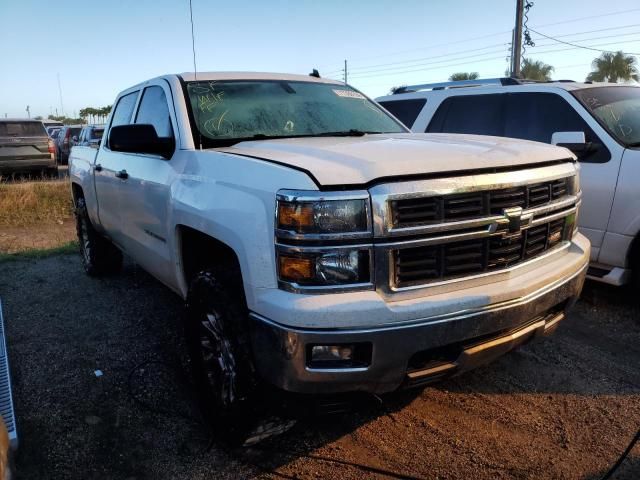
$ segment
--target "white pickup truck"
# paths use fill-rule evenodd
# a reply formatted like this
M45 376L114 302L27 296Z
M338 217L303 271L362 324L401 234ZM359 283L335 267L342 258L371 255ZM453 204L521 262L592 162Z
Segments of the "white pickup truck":
M121 265L122 251L187 302L185 329L195 375L212 418L227 426L240 416L261 384L299 393L386 392L456 374L497 357L517 345L553 329L576 300L584 282L590 244L575 228L581 195L576 158L564 148L526 141L446 134L413 134L364 95L343 83L307 76L248 73L202 73L160 76L119 93L99 148L73 147L70 158L70 176L83 264L90 276L114 271Z

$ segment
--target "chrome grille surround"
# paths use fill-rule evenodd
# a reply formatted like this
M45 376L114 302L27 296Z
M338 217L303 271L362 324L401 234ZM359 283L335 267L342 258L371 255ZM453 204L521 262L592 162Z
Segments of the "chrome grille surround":
M504 268L494 268L447 277L442 275L428 281L408 283L398 282L396 275L396 257L399 251L421 247L458 243L466 240L485 239L493 241L513 235L522 234L526 238L525 230L537 228L577 214L581 196L577 175L580 167L572 161L563 163L503 172L377 185L369 190L371 195L375 244L375 275L377 292L389 299L403 299L450 291L505 279L537 267L540 261L563 254L568 249L573 233L563 234L561 240L545 247L532 255L521 254L517 261L505 264ZM452 220L444 220L441 215L439 223L427 222L416 225L398 226L393 214L394 202L410 199L428 206L430 198L440 197L443 205L447 198L464 198L465 194L472 193L485 195L497 192L529 191L532 186L536 188L544 184L549 192L548 201L539 201L540 205L523 208L519 206L504 208L502 214L492 214L490 208L485 208L482 215ZM564 185L564 191L554 197L553 191L563 189L553 185ZM471 258L471 251L461 252Z

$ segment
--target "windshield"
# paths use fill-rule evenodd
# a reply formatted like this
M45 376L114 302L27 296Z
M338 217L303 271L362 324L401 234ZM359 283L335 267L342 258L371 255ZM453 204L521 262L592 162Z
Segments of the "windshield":
M630 86L628 87L599 87L577 90L572 92L601 124L620 142L626 146L640 146L640 88Z
M261 80L239 81L211 81L191 82L187 83L187 94L197 129L195 135L201 134L203 147L227 146L246 139L275 138L286 138L337 134L388 133L405 133L407 130L366 97L347 85L296 81L273 81Z

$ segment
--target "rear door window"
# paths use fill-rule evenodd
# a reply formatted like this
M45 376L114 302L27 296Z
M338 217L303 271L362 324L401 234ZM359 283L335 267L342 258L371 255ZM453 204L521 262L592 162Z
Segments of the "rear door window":
M558 132L580 131L585 133L586 141L592 143L596 149L581 155L580 161L602 163L610 159L610 152L585 121L567 101L559 95L552 93L532 92L530 93L510 93L506 95L505 122L505 130L504 135L508 137L551 143L553 133Z
M438 133L442 132L502 136L504 135L504 109L503 94L484 94L482 95L461 95L449 97L442 102L427 128L426 132Z
M41 122L0 122L0 137L38 137L47 136L44 126Z
M396 100L381 102L378 103L391 113L409 128L412 126L427 101L428 100L424 99L414 99Z

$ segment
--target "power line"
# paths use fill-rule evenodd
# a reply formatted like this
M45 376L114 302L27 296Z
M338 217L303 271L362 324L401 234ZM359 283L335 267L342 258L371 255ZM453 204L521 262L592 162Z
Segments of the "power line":
M576 18L548 24L537 25L536 28L563 24L576 22L589 19L607 17L636 11L640 11L640 8L636 8L632 9L619 11L584 17Z
M500 35L511 34L511 31L505 31L497 32L481 36L463 39L453 42L449 42L406 50L392 52L380 55L365 57L359 57L350 60L364 60L387 57L405 53L424 50L463 43L471 41L494 37ZM595 18L600 18L619 15L632 12L640 11L640 8L630 9L577 18L569 19L557 22L537 25L536 28L559 25L569 23L573 23ZM341 65L337 62L320 65L320 68ZM324 74L329 75L333 73L340 73L343 69L336 69ZM568 36L573 34L559 35L558 37ZM598 31L582 32L583 33L595 33ZM618 27L622 29L627 27ZM534 31L531 27L530 30ZM612 27L614 30L616 27Z
M383 67L393 65L398 65L419 62L425 60L430 60L430 59L446 57L473 52L475 52L497 47L503 47L508 44L503 43L499 43L475 49L465 50L432 56L412 59L402 61L392 62L380 64L369 65L357 67L351 67L350 71L358 71L375 69L378 67Z
M597 33L605 31L614 30L619 30L634 27L640 26L640 24L635 23L637 24L633 24L621 26L616 26L605 28L594 30L578 32L560 35L555 35L555 38L561 38L592 33Z
M397 68L409 68L423 66L424 64L420 62L437 58L457 56L462 54L481 51L508 44L493 44L481 48L466 50L462 50L445 54L411 59L401 61L359 66L360 67L351 67L350 70L356 76L360 74L392 70L395 68L376 68L397 65ZM639 26L640 24L629 24L631 25L618 26L580 32L576 32L560 35L554 38L566 37L582 35L613 30L619 30ZM618 37L636 34L637 32L630 32L619 34L606 36L594 37L579 39L582 41L588 41ZM325 76L329 76L333 74L342 74L345 69L340 69L327 72L325 72ZM555 43L547 43L549 44L536 45L536 48L553 45ZM497 52L495 51L485 53L492 54ZM455 58L454 60L458 60L462 58ZM545 38L541 36L538 38Z
M602 43L595 44L592 46L601 46L614 45L618 45L622 43L628 43L633 42L640 41L640 38L635 38L624 41L620 42L621 41ZM583 48L581 47L570 47L566 48L552 50L548 50L536 52L531 53L536 55L540 54L551 53L561 52L570 50L574 50L578 48ZM596 51L604 52L608 50L601 50L597 49Z
M635 35L640 33L640 31L636 31L632 32L624 33L620 34L610 35L580 39L580 41L589 41L605 39L614 38L618 38L631 35ZM538 47L542 47L554 45L556 44L554 42L542 44L543 45L537 44L535 45L536 49ZM542 38L544 37L539 37Z
M480 55L475 54L462 57L440 60L433 62L422 63L411 65L407 65L400 67L383 68L367 72L357 72L351 75L355 78L360 78L375 75L379 75L385 72L396 71L399 69L414 68L420 67L421 69L435 65L440 65L444 68L448 65L442 65L444 63L457 62L461 60L465 60L471 58L478 59L476 58L481 58L486 55L494 55L497 53L502 53L501 59L504 57L504 49L490 52L485 52L484 54ZM470 62L466 62L457 65L463 65Z
M589 50L608 53L617 53L609 50L603 50L594 48L587 46L580 45L573 43L564 41L541 33L531 28L530 29L531 31L546 38L554 41L560 43L572 46L576 48L586 49ZM625 52L633 55L640 55L639 53L629 52Z
M379 77L424 71L426 67L437 64L441 64L437 66L438 69L442 69L457 66L468 65L468 62L450 64L442 65L443 61L438 62L433 62L422 64L422 68L413 68L406 70L396 68L383 72L372 72L353 74L352 77L360 80L368 78L380 76ZM580 47L573 46L568 48L557 49L537 51L531 53L536 55L540 54L553 53L571 50L573 50ZM486 63L484 62L505 58L502 56L497 57L483 58L478 59L473 63ZM593 45L595 46L599 45L604 46L614 44L627 43L625 42L609 42L607 43L600 43ZM463 57L452 60L455 61L461 60L465 57ZM487 52L485 55L491 54L496 52ZM638 39L631 39L630 41L635 41ZM474 54L473 58L478 58Z
M364 60L388 57L410 52L421 51L446 46L469 42L471 41L483 39L511 33L510 31L503 31L476 37L471 37L453 42L449 42L431 45L423 47L399 51L391 52L386 54L364 57L357 57L354 59L350 59L350 61L357 60ZM330 63L322 65L320 67L340 65L339 63ZM342 71L340 70L335 70L331 73Z
M361 79L374 77L385 76L400 74L416 72L420 72L425 70L424 66L423 68L414 69L408 70L398 70L386 73L382 73L362 74L356 77L357 79ZM477 60L475 63L483 63L489 61L500 59L504 59L504 54L500 56ZM446 68L464 65L468 65L469 62L463 62L461 63L439 66L436 68Z

